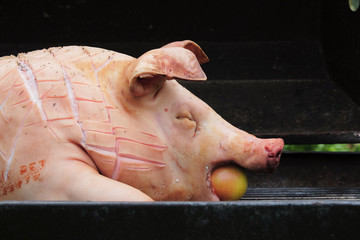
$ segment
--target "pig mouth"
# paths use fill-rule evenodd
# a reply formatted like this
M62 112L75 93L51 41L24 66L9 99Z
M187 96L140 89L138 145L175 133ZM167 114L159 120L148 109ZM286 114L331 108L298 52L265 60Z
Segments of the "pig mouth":
M206 181L210 191L211 191L212 199L216 201L220 201L220 199L216 194L211 180L211 176L214 171L219 168L223 166L236 166L242 169L246 169L235 161L233 160L220 160L222 161L217 161L213 163L211 168L207 173ZM262 167L258 169L251 169L251 170L259 172L270 173L274 171L278 166L279 165L282 152L282 150L278 150L275 154L269 152L267 156L266 166Z
M215 193L215 192L211 179L211 175L213 171L214 170L210 171L209 171L207 175L206 181L208 188L208 189L210 192L211 199L209 200L216 201L220 201L220 199ZM216 169L215 167L214 169Z

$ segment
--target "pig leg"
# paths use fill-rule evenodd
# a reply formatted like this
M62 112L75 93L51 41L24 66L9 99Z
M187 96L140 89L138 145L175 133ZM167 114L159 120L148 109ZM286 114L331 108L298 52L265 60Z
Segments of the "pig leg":
M89 166L81 162L76 161L71 164L67 164L66 169L64 169L64 173L66 173L65 179L70 182L64 184L68 187L65 191L67 193L67 198L76 201L152 201L152 199L148 196L139 190L128 185L111 179L99 174L96 170Z

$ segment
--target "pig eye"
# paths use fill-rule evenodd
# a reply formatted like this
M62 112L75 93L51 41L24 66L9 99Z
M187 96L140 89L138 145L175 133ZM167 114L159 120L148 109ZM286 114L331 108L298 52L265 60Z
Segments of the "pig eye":
M180 112L176 117L177 121L178 119L179 121L183 127L190 130L191 129L195 129L196 132L197 126L197 122L193 119L192 115L188 112Z
M182 111L178 113L176 117L176 119L180 120L182 119L186 119L193 120L193 118L191 114L189 112L185 111Z

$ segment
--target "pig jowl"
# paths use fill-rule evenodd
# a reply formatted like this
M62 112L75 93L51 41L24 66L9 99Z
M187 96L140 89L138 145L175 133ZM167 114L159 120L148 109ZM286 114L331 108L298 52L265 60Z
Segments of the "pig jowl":
M18 55L0 58L0 131L5 134L0 136L0 199L87 200L218 200L211 188L208 175L219 165L234 163L251 170L270 172L278 166L284 142L280 139L259 139L229 124L206 104L180 85L176 80L203 81L207 79L199 64L209 61L207 57L196 43L187 40L168 44L162 48L149 51L136 59L126 55L98 48L72 46L46 49Z

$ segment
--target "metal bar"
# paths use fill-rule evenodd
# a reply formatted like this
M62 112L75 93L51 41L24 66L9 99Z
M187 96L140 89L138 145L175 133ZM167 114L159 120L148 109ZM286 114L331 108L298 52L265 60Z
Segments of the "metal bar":
M338 187L312 187L305 187L301 188L249 188L246 193L241 200L326 200L360 200L360 188Z
M93 202L1 202L0 207L0 213L1 239L15 238L22 239L44 238L49 239L117 239L121 238L128 239L256 239L322 239L337 238L346 239L357 235L360 212L360 201L326 200L303 200L289 201L284 200L280 201L245 201L212 203L206 202L166 202L144 203L127 203L109 202L105 203Z

